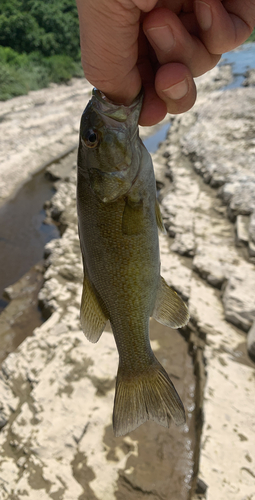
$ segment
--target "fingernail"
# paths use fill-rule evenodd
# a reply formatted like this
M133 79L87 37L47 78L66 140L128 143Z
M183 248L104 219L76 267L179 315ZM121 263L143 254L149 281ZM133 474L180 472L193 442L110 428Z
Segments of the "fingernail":
M182 98L187 94L188 90L188 84L187 79L186 79L164 90L163 91L168 98L175 100L181 99Z
M172 32L169 26L167 24L166 26L151 28L146 31L146 32L150 38L154 43L161 51L168 52L172 49L175 43L174 37Z
M196 15L198 23L202 30L206 31L210 29L212 24L212 14L210 6L206 3L202 1L199 0L195 2Z

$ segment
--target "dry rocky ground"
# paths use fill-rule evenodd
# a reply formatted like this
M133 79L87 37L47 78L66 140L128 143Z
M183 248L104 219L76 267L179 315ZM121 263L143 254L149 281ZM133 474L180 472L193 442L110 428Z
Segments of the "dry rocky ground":
M199 97L194 109L179 117L172 117L172 124L167 138L153 157L162 210L168 235L160 237L162 275L188 302L192 320L182 336L151 322L151 334L153 349L171 376L184 402L187 412L187 424L180 430L171 425L169 431L149 421L125 438L113 438L111 418L118 355L109 327L96 345L89 344L80 330L79 313L82 277L75 204L75 167L61 173L61 164L55 164L48 168L59 179L57 192L47 207L48 213L66 228L61 239L50 241L45 250L45 282L39 294L39 301L48 320L20 345L3 363L0 381L1 392L0 421L0 499L63 500L141 500L181 500L203 498L210 500L255 500L255 481L254 364L246 354L246 338L248 333L251 356L254 348L255 288L254 246L255 242L255 144L254 140L255 100L251 77L248 87L223 92L218 89L231 78L229 68L216 69L198 81ZM68 87L52 88L4 103L6 107L2 123L2 140L6 140L10 153L1 175L2 201L30 174L46 161L72 147L77 139L79 116L89 95L89 87L79 80ZM15 170L16 186L7 179L11 168ZM15 137L10 133L8 143L8 128L16 130ZM198 471L199 482L193 482ZM73 157L69 166L75 166Z

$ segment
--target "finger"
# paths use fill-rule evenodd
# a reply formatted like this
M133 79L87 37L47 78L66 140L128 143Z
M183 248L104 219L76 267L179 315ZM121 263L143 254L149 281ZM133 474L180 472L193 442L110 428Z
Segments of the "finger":
M191 73L187 67L179 63L169 63L160 67L155 78L155 86L157 94L165 103L168 113L175 114L182 113L190 109L194 105L196 98L196 87Z
M152 65L153 54L151 54L149 58L150 48L148 42L142 30L140 30L138 41L139 50L138 51L139 56L137 62L137 66L141 79L144 92L144 97L143 104L139 119L139 124L143 126L151 126L156 124L164 118L167 112L167 108L165 104L156 93L154 81L155 79L154 71Z
M191 108L195 102L196 98L196 87L190 71L186 67L181 64L175 63L170 63L160 67L155 78L155 83L145 82L143 83L144 91L144 98L142 110L140 115L139 124L145 126L149 126L154 125L162 120L168 112L174 114L183 113Z
M215 66L219 60L219 56L210 53L198 37L191 35L184 26L184 15L181 19L169 9L159 8L149 13L146 17L143 24L143 28L147 38L155 50L159 63L164 64L171 62L179 62L188 67L193 77L201 75ZM192 23L190 14L188 14L190 29L192 29ZM194 30L197 28L195 16L193 15Z
M160 99L155 90L154 85L146 85L145 83L144 87L144 97L143 104L139 119L139 125L144 126L152 126L160 122L166 116L167 112L167 107L164 101Z
M137 40L140 24L139 20L140 16L138 9L133 9L131 12L123 7L120 2L117 10L114 1L91 0L89 1L77 0L77 6L79 15L80 27L81 56L84 72L86 77L90 83L98 88L113 101L120 102L129 105L139 92L141 85L141 79L136 65L137 57Z
M196 88L191 73L187 67L182 64L175 63L163 65L155 74L153 62L153 52L142 30L139 36L139 56L137 64L141 77L144 90L144 99L139 121L139 125L150 126L155 124L162 120L168 112L173 114L185 112L193 106L196 98Z
M194 5L197 20L200 27L200 37L210 52L216 54L221 54L233 49L241 44L248 38L252 31L255 24L255 4L254 0L229 0L222 2L219 0L195 0Z

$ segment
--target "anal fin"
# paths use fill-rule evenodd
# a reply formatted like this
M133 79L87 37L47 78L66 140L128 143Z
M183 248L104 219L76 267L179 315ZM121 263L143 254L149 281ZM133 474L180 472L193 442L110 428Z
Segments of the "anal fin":
M90 342L95 343L98 341L105 327L106 323L108 319L105 315L99 303L91 284L85 274L84 278L81 304L80 315L80 319L83 332Z
M184 326L188 323L189 319L189 314L188 309L186 305L176 292L169 286L161 276L160 279L154 309L152 315L154 319L166 326L176 329Z

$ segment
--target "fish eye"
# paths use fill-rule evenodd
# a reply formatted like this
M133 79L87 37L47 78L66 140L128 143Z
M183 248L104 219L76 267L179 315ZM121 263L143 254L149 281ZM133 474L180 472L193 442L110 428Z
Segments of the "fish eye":
M87 147L92 148L96 147L99 141L98 135L97 132L92 129L89 129L86 134L84 140L85 143Z

